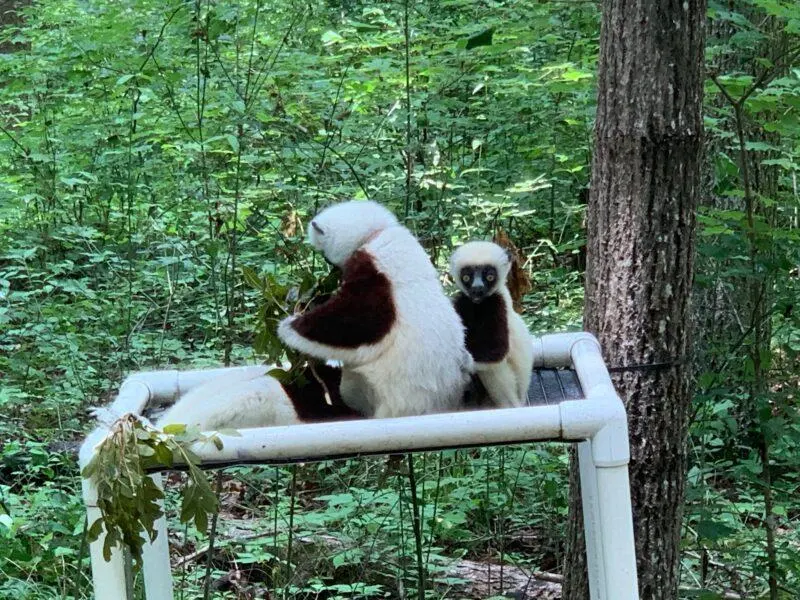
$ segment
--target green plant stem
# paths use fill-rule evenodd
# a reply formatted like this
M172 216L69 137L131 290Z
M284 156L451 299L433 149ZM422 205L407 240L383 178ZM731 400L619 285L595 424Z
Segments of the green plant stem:
M83 573L82 568L83 559L86 554L88 547L88 517L85 516L81 536L81 540L75 564L76 564L76 572L73 589L73 598L80 598L80 585Z
M213 564L214 552L219 512L219 508L213 513L209 535L209 542L206 560L203 597L204 600L209 600L211 588L211 576ZM216 493L218 505L221 496L222 480L222 471L216 472Z
M439 503L439 497L441 485L442 473L442 452L437 453L436 479L431 522L431 528L435 527ZM428 563L430 559L430 555L434 542L433 540L434 536L432 531L429 537L429 542L426 554L425 562Z
M405 204L404 208L406 218L410 210L412 171L411 126L411 111L410 64L410 43L409 20L409 4L410 0L404 0L404 18L403 22L404 34L405 64L405 85L406 107L406 147L405 151L406 167L405 194Z
M425 577L423 557L423 549L420 508L417 493L417 482L414 467L414 456L410 453L406 455L407 459L410 493L412 504L412 526L415 539L415 544L417 568L417 595L419 600L424 600L425 596Z
M290 503L287 548L286 565L285 582L283 595L286 599L288 592L289 584L291 580L293 553L293 532L296 501L297 464L292 464L291 471L292 476L290 490Z
M769 351L769 344L761 315L768 284L766 277L759 271L759 237L755 226L756 214L759 207L752 188L749 171L749 155L746 145L746 137L744 129L744 106L747 99L756 89L774 75L777 69L764 71L759 79L747 89L741 97L735 100L713 75L712 80L734 110L734 117L738 147L740 174L744 194L750 269L751 273L750 296L752 303L750 321L753 334L749 352L753 367L753 378L750 385L748 401L751 411L758 412L763 393L768 387L762 359L762 352ZM765 524L767 564L767 572L770 600L778 600L779 596L777 551L775 545L775 519L772 495L772 480L769 459L769 446L763 424L758 420L756 434L763 474L763 495L765 507Z
M764 489L763 494L765 506L765 525L768 572L768 582L770 593L770 600L779 600L778 568L777 553L775 539L776 527L772 486L772 473L770 463L770 457L769 446L766 436L762 430L760 442L760 458L762 463L763 481Z

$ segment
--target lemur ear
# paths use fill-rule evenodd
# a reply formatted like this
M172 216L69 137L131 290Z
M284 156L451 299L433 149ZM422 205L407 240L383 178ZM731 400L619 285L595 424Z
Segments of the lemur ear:
M503 248L506 257L509 263L513 263L514 261L514 257L511 251L507 248Z
M314 221L312 219L311 225L312 227L318 234L323 235L325 234L324 230Z

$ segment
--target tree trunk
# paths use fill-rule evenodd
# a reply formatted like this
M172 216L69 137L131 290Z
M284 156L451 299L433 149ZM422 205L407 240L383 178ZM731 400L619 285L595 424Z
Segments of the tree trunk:
M705 0L690 0L686 2L605 0L598 72L598 104L592 179L587 217L588 224L585 328L598 336L609 366L649 366L621 372L614 382L628 410L632 457L630 469L640 593L642 599L675 599L678 592L679 549L686 463L686 442L691 400L689 348L691 323L689 310L693 272L694 221L702 143L702 101ZM588 599L577 470L573 459L564 595L565 600Z

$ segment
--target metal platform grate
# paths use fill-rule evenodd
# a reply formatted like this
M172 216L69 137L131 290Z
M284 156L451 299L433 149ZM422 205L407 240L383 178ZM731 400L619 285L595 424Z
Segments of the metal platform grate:
M530 386L528 392L528 406L556 405L565 400L579 400L586 399L575 371L563 369L534 369L532 375Z

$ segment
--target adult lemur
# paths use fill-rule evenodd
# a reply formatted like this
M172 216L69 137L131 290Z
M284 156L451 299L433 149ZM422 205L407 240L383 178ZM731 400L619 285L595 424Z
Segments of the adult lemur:
M475 371L493 402L499 406L520 406L526 403L533 364L533 350L531 336L523 320L514 310L511 295L505 283L511 266L510 258L503 248L491 242L470 242L457 249L451 257L450 271L460 291L453 303L467 330L467 347L475 362Z
M306 313L281 321L277 334L288 345L315 358L339 361L342 365L341 396L345 404L368 416L381 417L408 416L459 408L472 366L472 358L465 348L464 327L443 290L436 271L424 250L409 230L400 225L392 213L377 203L352 201L332 206L314 217L309 228L309 238L312 245L323 253L328 261L342 268L343 278L341 288L328 302Z
M338 361L342 366L340 371L322 365L308 379L312 386L283 385L265 374L243 382L232 376L191 391L168 411L157 424L184 423L207 429L226 427L243 428L357 416L376 417L406 416L458 409L472 370L472 358L466 349L464 327L443 290L431 261L413 235L385 208L373 202L350 202L334 205L319 213L309 225L309 242L332 263L342 268L342 284L330 300L307 312L287 318L279 324L278 334L285 344L317 359ZM332 405L325 401L325 390L331 395ZM323 378L325 389L318 382Z

